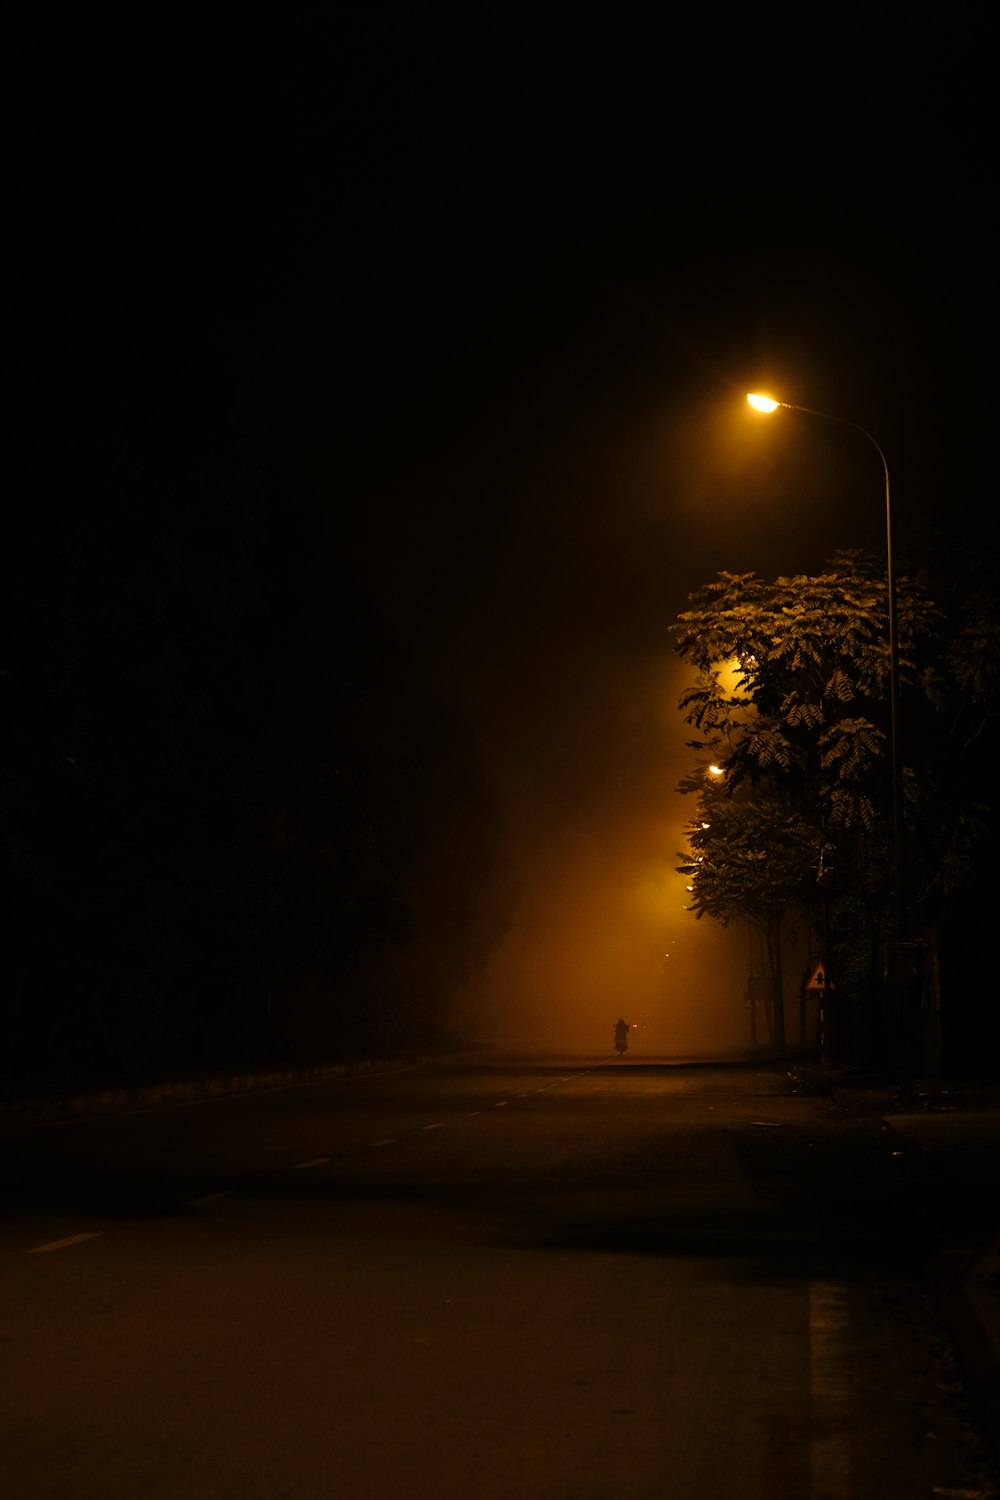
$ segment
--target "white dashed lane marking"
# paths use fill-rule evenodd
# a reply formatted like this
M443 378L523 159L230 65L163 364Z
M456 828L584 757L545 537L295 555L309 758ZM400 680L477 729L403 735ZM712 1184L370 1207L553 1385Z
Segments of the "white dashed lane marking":
M71 1247L101 1236L101 1230L80 1233L32 1247L23 1253L29 1254L45 1254ZM224 1189L201 1195L188 1201L189 1206L205 1206L234 1195L236 1189ZM331 1158L323 1156L296 1163L292 1170L303 1171L312 1169L328 1164ZM397 1137L389 1137L375 1140L369 1143L371 1148L383 1147L396 1143ZM445 1122L434 1122L420 1127L421 1131L428 1132L443 1128ZM541 1086L532 1092L543 1092L562 1082L571 1081L568 1077ZM494 1109L507 1108L511 1100L496 1101ZM482 1112L478 1110L467 1111L467 1118L479 1116ZM529 1098L531 1093L524 1093L514 1096L521 1099Z
M99 1237L102 1232L97 1231L93 1232L85 1232L43 1244L29 1249L24 1253L33 1254L43 1254L57 1251Z

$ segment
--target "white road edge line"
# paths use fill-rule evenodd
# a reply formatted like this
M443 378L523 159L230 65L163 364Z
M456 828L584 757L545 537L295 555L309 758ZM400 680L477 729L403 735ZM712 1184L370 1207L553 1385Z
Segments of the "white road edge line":
M294 1170L304 1170L320 1166L329 1162L330 1158L325 1157L305 1161L295 1165Z
M236 1191L231 1189L214 1192L188 1200L188 1206L201 1206L209 1204L232 1195Z
M24 1253L31 1254L44 1254L60 1250L101 1236L101 1230L91 1232L85 1232L30 1248Z
M809 1390L813 1430L809 1446L810 1472L809 1496L817 1500L834 1500L848 1493L851 1462L848 1439L854 1378L854 1355L849 1338L849 1294L846 1284L816 1281L809 1285ZM817 1429L816 1414L822 1413L822 1424Z
M379 1147L388 1145L394 1143L395 1138L387 1138L383 1139L377 1140L370 1143L372 1147Z
M443 1128L443 1122L436 1122L438 1123L428 1124L421 1127L421 1131L430 1131Z

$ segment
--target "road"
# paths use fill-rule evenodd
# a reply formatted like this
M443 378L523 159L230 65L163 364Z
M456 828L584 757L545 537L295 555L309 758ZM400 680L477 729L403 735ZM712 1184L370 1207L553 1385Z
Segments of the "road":
M984 1488L983 1469L944 1337L918 1274L923 1240L941 1185L919 1153L899 1152L876 1118L847 1120L822 1100L802 1096L781 1069L587 1057L505 1057L492 1053L209 1102L0 1132L2 1342L0 1486L19 1500L125 1500L361 1500L520 1496L588 1500L674 1495L690 1500L905 1500Z

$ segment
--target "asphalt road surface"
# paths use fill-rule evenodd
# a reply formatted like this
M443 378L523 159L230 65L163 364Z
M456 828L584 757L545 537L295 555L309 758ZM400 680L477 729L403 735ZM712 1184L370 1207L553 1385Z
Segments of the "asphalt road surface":
M739 1500L903 1500L989 1493L983 1460L943 1331L920 1281L921 1256L942 1188L925 1159L903 1150L876 1118L846 1119L822 1100L802 1096L781 1069L612 1058L501 1057L492 1053L223 1100L0 1132L2 1352L0 1395L0 1490L18 1500L229 1500L405 1500L409 1497Z

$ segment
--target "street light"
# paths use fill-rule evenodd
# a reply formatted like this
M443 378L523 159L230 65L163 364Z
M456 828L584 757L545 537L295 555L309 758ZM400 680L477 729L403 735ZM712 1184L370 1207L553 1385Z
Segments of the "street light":
M905 915L902 887L901 831L902 827L902 786L898 739L898 707L899 685L897 602L893 554L889 471L885 455L880 445L868 430L853 421L818 410L778 400L761 393L749 393L746 400L754 409L769 414L780 408L801 412L848 426L862 433L877 451L883 467L885 482L885 504L889 640L890 753L892 778L894 887L897 943L902 940Z
M889 643L890 750L892 785L894 906L896 922L896 944L903 943L906 914L903 887L902 840L902 780L898 736L899 673L897 603L893 555L889 469L885 455L880 445L869 431L853 421L822 411L781 401L762 393L749 393L746 401L756 410L769 415L780 408L801 412L853 428L864 436L876 450L882 463L885 479L885 502ZM904 1078L904 1090L908 1081Z

